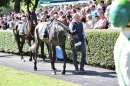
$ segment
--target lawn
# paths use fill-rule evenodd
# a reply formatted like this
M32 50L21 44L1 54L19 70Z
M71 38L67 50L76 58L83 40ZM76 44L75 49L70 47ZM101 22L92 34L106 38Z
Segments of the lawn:
M6 67L2 66L0 66L0 86L79 86L78 84L74 84L69 82L57 79L46 76L44 76L40 75L27 72L21 71Z

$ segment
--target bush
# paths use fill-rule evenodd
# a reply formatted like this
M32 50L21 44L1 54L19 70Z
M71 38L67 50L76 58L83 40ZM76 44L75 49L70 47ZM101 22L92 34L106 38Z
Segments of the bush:
M119 31L117 30L92 30L91 32L91 30L87 32L89 43L87 47L87 58L86 60L87 64L91 65L96 66L104 67L110 69L115 69L114 61L113 57L114 59L113 54L114 46L118 36L119 36ZM90 54L88 51L90 48Z
M18 47L16 43L16 42L13 34L13 31L12 30L0 30L0 51L7 52L8 53L18 54L19 53ZM29 55L29 45L26 43L26 40L23 48L23 54L25 54L25 55ZM48 54L47 51L45 51L45 54ZM40 52L40 48L39 48L39 52ZM39 55L40 53L38 53ZM45 50L47 50L45 49ZM45 48L46 48L46 47Z
M119 31L117 30L88 30L87 33L88 38L89 42L88 46L87 47L87 52L86 63L89 65L101 67L110 69L114 69L115 67L114 63L113 54L114 45L118 36L119 36ZM17 54L18 53L18 49L13 35L13 32L9 30L10 31L0 31L0 51L8 52L9 53L13 53ZM66 48L67 48L66 50L68 58L68 59L72 61L72 51L70 49L70 45L68 41L66 41ZM26 54L29 50L29 46L26 44L25 44L23 49L25 56ZM47 52L47 49L45 49L45 54L49 54ZM40 49L39 50L40 52Z

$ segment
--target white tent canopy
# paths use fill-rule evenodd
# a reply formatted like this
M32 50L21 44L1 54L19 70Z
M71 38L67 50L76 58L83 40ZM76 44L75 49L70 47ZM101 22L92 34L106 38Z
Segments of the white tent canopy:
M59 2L57 3L45 2L40 1L40 5L43 6L48 6L61 5L62 4L66 5L69 4L67 5L71 4L82 3L87 3L92 0L84 0L86 1L82 0L84 1L79 1L67 2Z

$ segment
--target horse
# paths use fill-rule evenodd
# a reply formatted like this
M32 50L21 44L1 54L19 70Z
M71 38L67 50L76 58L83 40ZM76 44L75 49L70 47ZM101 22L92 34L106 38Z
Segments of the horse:
M49 45L49 55L51 62L51 68L53 69L53 73L51 73L55 75L57 70L55 67L54 62L55 64L56 56L56 46L60 46L62 50L64 59L63 70L60 72L64 75L65 75L65 71L66 65L67 57L65 49L65 46L66 42L65 44L66 39L69 35L70 38L71 33L69 27L64 24L60 21L56 19L55 19L50 23L52 24L45 22L40 23L36 26L35 31L35 42L30 48L30 49L34 54L35 52L34 56L35 54L34 59L34 71L38 70L37 69L37 54L39 45L41 41L43 41ZM47 30L47 33L45 34L49 35L47 37L49 38L44 38L45 33Z
M25 39L30 47L31 45L31 41L33 40L34 42L34 30L37 23L36 24L36 19L35 14L33 11L31 14L31 11L28 15L28 22L27 22L25 27L26 31L26 34L19 35L21 34L19 34L19 30L20 26L19 28L20 23L16 25L15 26L13 29L13 33L18 47L20 56L21 56L21 61L25 62L25 61L22 54L23 51L22 51L24 43L25 43ZM32 55L33 57L32 52L30 52L30 56L29 61L32 61Z

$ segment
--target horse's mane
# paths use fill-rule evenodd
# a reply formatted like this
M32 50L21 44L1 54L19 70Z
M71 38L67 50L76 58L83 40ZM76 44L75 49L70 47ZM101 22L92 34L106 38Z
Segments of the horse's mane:
M67 26L62 22L56 19L55 18L52 22L56 24L57 24L57 25L60 29L62 27L68 34L70 30L68 26ZM56 25L55 24L55 26L56 26Z

